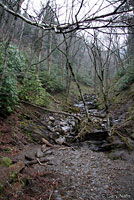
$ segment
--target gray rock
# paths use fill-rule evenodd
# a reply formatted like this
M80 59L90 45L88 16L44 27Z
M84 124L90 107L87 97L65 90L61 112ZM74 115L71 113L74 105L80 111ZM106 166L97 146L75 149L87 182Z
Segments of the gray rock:
M56 143L61 145L66 142L66 138L64 137L60 137L54 141L56 142Z
M115 152L110 152L108 156L111 160L118 160L116 159L126 160L125 156L126 158L125 153L124 151L113 151Z
M99 149L99 151L109 151L117 149L126 149L126 145L122 142L121 141L119 142L115 142L108 144L103 144Z
M45 155L50 155L54 152L52 150L48 149L45 153Z
M44 156L44 154L41 149L42 148L38 148L35 156L38 158L40 158Z
M51 116L49 116L49 120L51 121L55 121L55 118Z
M65 127L61 127L62 131L66 133L67 132L71 129L70 128L69 126L63 126Z
M67 126L67 123L65 121L61 121L59 124L62 126Z

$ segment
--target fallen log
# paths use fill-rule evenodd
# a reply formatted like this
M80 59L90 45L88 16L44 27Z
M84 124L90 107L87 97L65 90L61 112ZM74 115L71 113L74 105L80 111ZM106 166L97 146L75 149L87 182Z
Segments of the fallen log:
M48 112L55 113L67 116L71 116L78 120L80 122L81 121L80 118L72 114L64 112L51 110L37 105L24 101L19 101L22 103L33 106L34 107Z

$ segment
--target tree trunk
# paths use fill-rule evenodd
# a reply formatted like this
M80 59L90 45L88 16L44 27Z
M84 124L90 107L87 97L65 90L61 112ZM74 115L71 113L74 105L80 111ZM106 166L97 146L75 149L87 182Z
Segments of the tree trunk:
M23 36L25 26L25 22L23 20L22 22L21 29L20 33L21 32L19 40L19 45L18 46L20 52L22 38ZM26 14L29 6L30 0L28 0L27 3L25 11Z
M50 76L51 70L51 55L50 55L52 47L52 33L50 30L48 33L48 73Z

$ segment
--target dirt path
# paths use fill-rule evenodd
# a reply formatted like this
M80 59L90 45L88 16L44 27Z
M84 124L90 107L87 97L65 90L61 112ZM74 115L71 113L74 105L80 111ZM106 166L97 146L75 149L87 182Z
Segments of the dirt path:
M65 149L51 149L46 156L50 161L52 165L41 166L37 165L34 166L36 170L44 170L53 172L59 176L61 180L61 183L57 190L52 191L51 199L60 200L117 200L123 199L125 200L134 199L134 188L133 190L134 182L134 168L133 164L125 161L119 160L115 161L109 160L105 154L103 153L92 152L88 147L88 143L84 143L84 145L76 148L73 151L71 148Z

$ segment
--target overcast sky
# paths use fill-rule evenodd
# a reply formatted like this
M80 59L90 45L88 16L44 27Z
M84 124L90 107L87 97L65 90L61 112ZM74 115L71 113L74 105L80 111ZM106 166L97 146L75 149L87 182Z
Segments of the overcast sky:
M78 12L80 5L81 0L55 0L56 3L55 2L55 4L53 3L54 8L56 4L56 11L57 13L60 17L60 21L64 23L65 21L68 22L72 20L72 15L73 17ZM88 16L92 16L97 14L97 15L106 13L111 12L112 7L107 5L109 5L109 3L105 0L84 0L84 4L81 10L80 10L78 18L81 20L82 19L87 15ZM41 7L41 1L45 5L48 0L30 0L29 9L28 13L33 15L34 11L39 12L39 11ZM26 0L23 5L24 8L26 6L27 0ZM49 2L53 2L55 1L50 0L52 1ZM73 10L72 12L72 8L73 6ZM99 10L100 12L97 11ZM72 3L73 2L75 3ZM74 19L75 17L73 18Z

